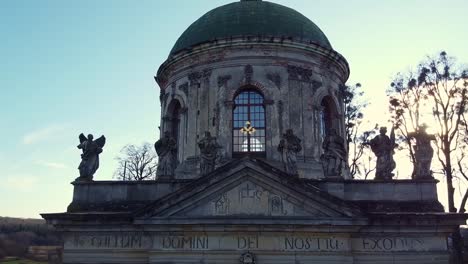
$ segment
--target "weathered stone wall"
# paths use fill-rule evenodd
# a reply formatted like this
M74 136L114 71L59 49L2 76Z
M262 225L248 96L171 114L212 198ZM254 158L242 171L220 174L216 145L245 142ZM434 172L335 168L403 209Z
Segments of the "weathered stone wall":
M318 184L319 188L335 196L348 201L393 201L397 202L401 201L412 202L437 201L437 190L435 181L422 182L406 181L380 182L355 180L343 182L322 182ZM134 182L108 181L109 182L74 183L74 188L73 203L84 205L89 204L100 205L98 204L115 203L113 204L123 203L130 204L136 202L145 203L156 200L179 189L190 181L152 181Z
M184 110L182 114L179 132L179 160L181 164L178 169L177 178L190 178L197 177L197 159L199 152L197 144L206 130L216 136L223 149L222 153L225 159L232 158L232 122L233 100L237 92L246 87L252 87L264 94L266 118L266 159L279 162L281 158L277 148L282 134L289 128L293 129L295 134L302 139L303 150L298 154L300 176L306 178L322 178L323 174L319 162L322 141L319 114L322 99L326 96L332 98L336 111L333 117L333 126L344 137L344 130L341 99L338 91L347 79L348 71L346 61L335 52L326 53L318 46L302 46L294 42L287 46L270 43L259 45L253 44L248 48L243 45L228 45L211 49L207 47L184 57L171 59L162 66L158 77L165 80L160 82L163 93L162 97L162 130L169 130L168 119L171 110L170 105L173 100L178 100Z
M239 263L240 255L248 251L255 255L257 263L337 263L448 263L447 243L446 234L425 233L412 231L414 232L396 233L349 233L345 234L332 232L234 232L110 232L70 233L65 236L65 248L64 263L97 263L92 259L99 259L99 263Z

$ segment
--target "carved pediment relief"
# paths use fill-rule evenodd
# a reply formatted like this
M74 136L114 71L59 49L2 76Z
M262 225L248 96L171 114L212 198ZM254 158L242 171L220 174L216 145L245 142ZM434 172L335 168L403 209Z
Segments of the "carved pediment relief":
M240 216L244 215L269 216L302 216L306 215L302 206L290 201L282 194L251 181L246 180L237 186L231 189L221 191L205 202L187 212L182 212L182 214L192 216L210 215L215 216ZM323 215L318 210L315 215Z
M246 218L296 218L300 219L317 218L327 218L331 219L352 217L361 214L359 210L343 201L326 193L299 180L287 180L288 175L278 174L277 170L265 170L266 164L259 165L247 160L240 163L234 167L227 165L173 193L159 200L139 213L139 217L147 219L164 219L173 218L178 219L187 218L210 219L219 217Z

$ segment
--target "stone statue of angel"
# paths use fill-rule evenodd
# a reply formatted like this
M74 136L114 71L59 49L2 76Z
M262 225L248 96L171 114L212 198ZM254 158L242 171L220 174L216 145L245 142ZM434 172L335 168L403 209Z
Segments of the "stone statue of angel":
M76 180L81 181L92 181L93 176L99 167L99 154L102 153L106 140L107 139L103 136L95 140L92 134L89 134L87 138L82 132L79 137L80 144L76 147L82 150L81 158L81 162L78 168L80 175Z

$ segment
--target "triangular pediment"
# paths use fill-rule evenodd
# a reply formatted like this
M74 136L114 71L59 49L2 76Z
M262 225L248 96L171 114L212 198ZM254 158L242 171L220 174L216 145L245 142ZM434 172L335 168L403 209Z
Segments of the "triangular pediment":
M331 195L294 177L289 176L262 161L245 159L229 166L221 167L209 175L200 178L179 190L157 201L140 212L139 217L144 218L213 218L220 217L287 218L338 218L360 216L361 214L358 209Z
M260 182L253 177L246 176L241 178L236 186L227 188L222 188L212 193L197 203L190 206L186 209L173 214L179 216L193 216L197 217L202 216L305 216L309 215L320 216L327 216L327 212L324 212L314 208L310 208L306 211L303 205L299 200L285 192ZM328 212L330 214L334 213Z

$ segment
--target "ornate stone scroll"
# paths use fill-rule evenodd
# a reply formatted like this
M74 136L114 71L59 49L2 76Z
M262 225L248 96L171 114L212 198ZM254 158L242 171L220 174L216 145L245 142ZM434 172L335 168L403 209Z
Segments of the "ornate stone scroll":
M289 79L294 80L306 81L310 81L312 74L312 70L303 68L301 67L290 65L289 64L287 69L289 74Z

